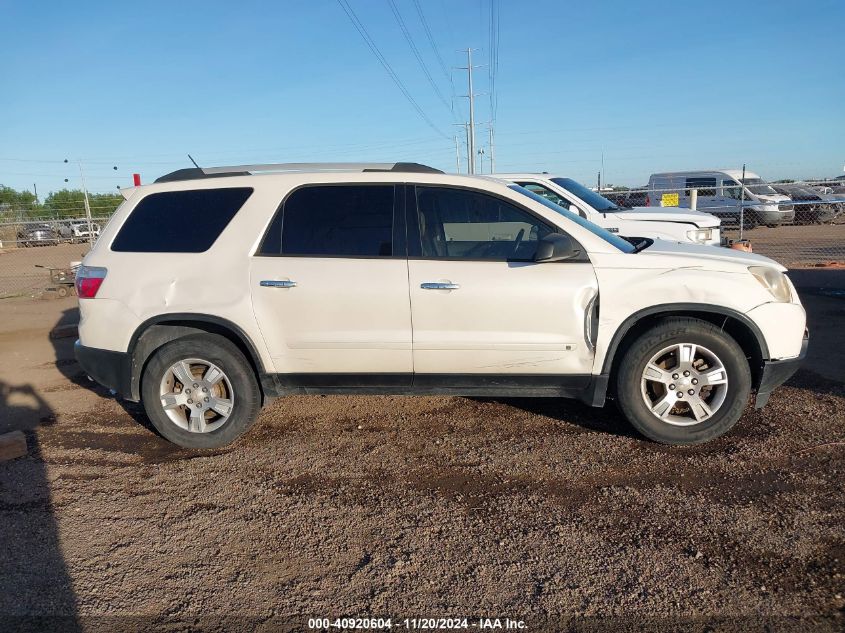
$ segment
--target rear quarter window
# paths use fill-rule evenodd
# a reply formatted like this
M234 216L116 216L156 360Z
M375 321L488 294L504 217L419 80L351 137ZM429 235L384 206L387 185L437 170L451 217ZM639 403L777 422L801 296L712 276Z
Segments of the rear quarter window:
M205 189L154 193L144 197L132 211L112 243L110 250L120 252L158 252L200 253L209 249L253 192L252 187Z

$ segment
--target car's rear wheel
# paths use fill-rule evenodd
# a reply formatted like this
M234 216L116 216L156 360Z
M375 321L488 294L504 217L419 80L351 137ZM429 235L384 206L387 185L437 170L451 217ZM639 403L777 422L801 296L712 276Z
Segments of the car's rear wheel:
M620 408L635 428L647 437L662 443L679 445L701 443L717 437L730 430L739 419L747 403L751 387L750 369L743 350L731 336L710 323L699 319L677 317L665 319L638 337L626 352L617 375L616 392Z
M250 428L258 415L261 404L261 395L255 374L250 364L238 348L222 336L210 334L197 334L178 339L163 346L152 355L143 373L141 386L143 406L152 424L165 438L180 446L188 448L215 448L231 443Z

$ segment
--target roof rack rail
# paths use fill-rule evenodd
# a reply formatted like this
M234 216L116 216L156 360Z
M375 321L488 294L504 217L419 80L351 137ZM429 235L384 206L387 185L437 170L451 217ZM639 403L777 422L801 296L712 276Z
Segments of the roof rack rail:
M249 175L261 173L284 172L342 172L346 171L367 172L445 173L442 171L422 164L409 162L381 163L366 163L340 162L338 163L293 163L261 164L180 169L162 176L155 180L156 183L179 181L205 178Z

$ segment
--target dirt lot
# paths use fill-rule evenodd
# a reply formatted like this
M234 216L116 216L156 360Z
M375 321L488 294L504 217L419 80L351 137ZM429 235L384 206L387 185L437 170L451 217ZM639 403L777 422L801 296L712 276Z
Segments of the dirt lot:
M810 363L759 412L749 411L731 435L699 448L667 448L637 438L611 405L598 411L570 401L376 397L295 397L274 402L243 441L227 449L197 455L178 450L150 432L137 406L120 403L89 383L72 358L72 338L48 339L50 327L75 318L75 300L0 300L0 432L22 428L29 434L30 456L0 464L0 629L114 630L159 627L165 630L306 630L308 617L392 616L394 624L411 617L481 616L523 619L529 631L680 630L841 631L845 601L845 351L842 346L845 302L832 295L806 295L813 334Z
M71 261L80 261L90 247L86 244L61 244L53 246L44 246L25 248L14 248L0 249L0 299L12 296L38 296L49 284L49 272L40 266L56 268L67 268Z
M845 261L845 223L842 218L838 218L836 224L797 226L782 226L774 228L760 227L744 232L743 238L751 240L755 252L771 258L791 268L835 261ZM725 235L732 239L739 238L738 229L725 229Z

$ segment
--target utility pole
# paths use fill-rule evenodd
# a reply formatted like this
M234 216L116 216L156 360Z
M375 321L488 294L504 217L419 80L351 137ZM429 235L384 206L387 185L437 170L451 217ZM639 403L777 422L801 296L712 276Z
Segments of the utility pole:
M491 174L495 173L495 163L494 140L494 131L492 121L489 126L489 148L490 172Z
M467 154L467 160L466 173L468 174L472 173L470 170L470 159L469 146L470 142L469 135L469 123L453 123L454 126L460 126L464 128L465 136L465 144L468 149ZM457 146L458 141L456 136L456 152L460 158L460 151ZM458 173L461 173L459 166L458 168Z
M482 147L478 149L478 154L480 158L480 160L479 173L483 174L484 173L483 162L485 151L483 147Z
M602 147L601 156L601 179L606 181L605 176L604 154L603 148ZM599 186L599 194L601 191L601 186Z
M740 206L740 219L739 236L740 242L743 238L744 228L744 217L745 195L746 164L743 164L742 171L742 176L740 181L741 187L740 186L741 191Z
M472 48L466 49L468 63L467 67L459 67L459 69L467 70L468 74L468 94L466 96L469 100L469 122L468 145L469 169L469 174L475 174L475 155L476 151L475 134L474 99L477 95L473 93L473 87L472 70L481 66L472 66Z
M93 246L93 229L90 205L81 159L77 159L77 160L84 197L84 202L88 231L88 237L89 245ZM63 161L68 164L68 158Z
M456 154L456 173L460 175L460 164L461 160L460 149L459 139L457 135L454 138L455 142Z
M77 160L78 164L84 196L84 201L88 232L88 237L89 245L93 247L94 238L90 204L81 160Z

